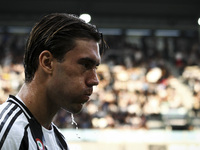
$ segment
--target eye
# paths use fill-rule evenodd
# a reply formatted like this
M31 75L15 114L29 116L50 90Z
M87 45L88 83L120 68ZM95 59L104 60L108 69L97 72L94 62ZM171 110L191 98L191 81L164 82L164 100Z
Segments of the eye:
M99 64L100 63L96 63L96 61L90 58L83 58L79 60L78 63L83 66L84 69L86 70L97 69L97 67Z
M92 69L93 67L93 65L91 63L87 62L86 62L81 65L83 65L85 69Z
M84 63L83 65L86 70L95 69L95 71L98 67L98 65L96 65L89 63Z

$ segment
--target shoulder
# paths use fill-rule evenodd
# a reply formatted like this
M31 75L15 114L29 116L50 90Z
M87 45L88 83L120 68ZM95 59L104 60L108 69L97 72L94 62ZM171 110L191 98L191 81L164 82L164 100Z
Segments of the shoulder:
M4 104L0 105L0 147L2 147L4 149L14 149L18 148L22 139L23 138L25 129L28 124L28 120L27 119L23 113L21 109L14 104L5 102Z
M17 105L13 103L6 102L0 105L0 129L1 127L0 132L1 130L1 129L7 126L7 127L11 128L17 126L22 126L28 123L28 121L21 108L17 106Z

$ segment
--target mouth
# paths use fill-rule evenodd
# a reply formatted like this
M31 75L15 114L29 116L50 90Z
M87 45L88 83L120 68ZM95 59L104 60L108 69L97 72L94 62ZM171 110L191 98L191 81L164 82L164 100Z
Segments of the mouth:
M91 95L93 92L93 88L88 88L85 92L86 95Z
M87 102L90 98L91 94L86 94L88 95L84 95L84 100Z
M90 89L86 91L83 96L81 104L83 104L89 101L90 99L91 94L92 96L92 89Z
M83 94L83 98L81 104L83 104L89 101L90 99L91 94L89 93L84 95Z

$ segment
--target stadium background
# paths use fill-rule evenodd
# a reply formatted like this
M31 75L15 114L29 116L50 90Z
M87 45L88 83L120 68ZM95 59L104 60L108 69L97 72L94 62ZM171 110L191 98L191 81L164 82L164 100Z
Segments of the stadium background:
M23 82L23 69L22 62L25 40L33 24L41 17L46 14L54 12L65 12L79 15L83 13L89 13L92 18L91 23L96 25L103 34L110 48L104 55L102 64L98 69L98 74L101 81L99 86L95 90L91 100L80 114L74 116L75 124L70 114L62 110L57 115L54 121L59 127L65 135L72 150L106 150L108 149L117 150L195 150L200 149L199 138L200 140L200 70L199 65L200 47L199 43L200 27L197 22L200 15L199 2L196 0L170 0L164 1L154 0L150 1L146 0L127 0L121 1L113 0L107 1L75 0L71 1L63 0L33 0L26 1L24 0L12 1L14 0L0 1L0 99L1 103L6 100L8 94L15 94L18 90Z

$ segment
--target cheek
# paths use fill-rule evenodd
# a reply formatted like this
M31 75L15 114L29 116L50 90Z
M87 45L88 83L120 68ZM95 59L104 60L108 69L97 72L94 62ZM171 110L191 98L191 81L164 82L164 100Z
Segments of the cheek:
M83 77L78 77L73 76L69 77L65 77L64 79L59 79L59 82L56 83L58 87L63 88L66 90L64 91L74 92L79 91L79 90L84 88L85 86L85 82Z
M77 80L79 81L79 85L83 88L85 85L85 81L83 77L81 79L81 77Z
M65 81L62 83L60 84L63 84L62 87L65 88L65 91L71 94L73 93L77 93L77 94L81 92L85 87L85 83L83 79L84 78L78 77L74 77L70 78L70 80L66 81Z
M57 69L55 73L53 78L55 85L58 85L54 87L58 88L56 87L64 88L66 92L67 89L71 94L72 91L75 92L79 90L84 88L85 86L85 80L84 73L80 72L80 70L76 67L78 69L70 68L72 66L68 66L64 67L61 67Z
M78 89L80 88L84 88L85 86L85 80L84 73L73 71L72 70L69 74L67 71L65 78L64 79L67 85L68 83L70 87L73 87Z

